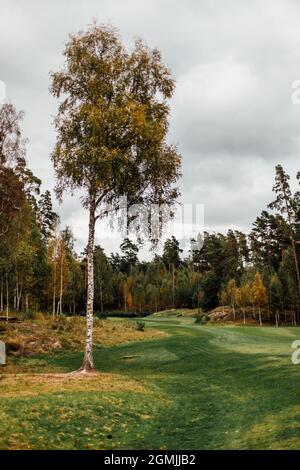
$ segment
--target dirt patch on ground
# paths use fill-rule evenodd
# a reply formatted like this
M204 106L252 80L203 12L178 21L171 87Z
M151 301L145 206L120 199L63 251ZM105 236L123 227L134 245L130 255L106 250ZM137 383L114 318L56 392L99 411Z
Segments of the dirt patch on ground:
M7 354L14 356L29 356L56 350L67 349L82 349L84 344L85 336L85 318L77 317L62 317L57 320L39 314L39 318L34 320L28 320L12 324L1 324L1 330L0 339L6 342L7 350ZM166 335L166 334L158 330L146 327L144 331L136 331L136 323L128 321L115 321L108 319L103 320L95 319L94 328L94 344L104 346L111 346L133 341L146 340L157 338Z
M145 389L139 381L127 378L128 377L115 374L99 373L84 374L76 373L65 374L61 373L47 374L10 374L3 376L0 380L0 392L1 398L10 398L31 397L46 393L81 392L81 391L112 392L123 391L146 393Z

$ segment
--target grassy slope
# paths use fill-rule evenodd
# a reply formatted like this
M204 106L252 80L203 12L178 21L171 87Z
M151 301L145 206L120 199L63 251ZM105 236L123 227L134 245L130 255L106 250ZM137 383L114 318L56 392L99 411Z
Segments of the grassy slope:
M198 311L197 307L196 309L175 309L165 310L157 312L150 316L153 318L161 317L166 318L173 317L192 317L192 318L196 316L198 312Z
M95 352L96 365L103 371L128 376L128 380L137 380L143 391L134 388L124 391L122 387L102 390L54 390L44 391L38 396L3 398L0 405L1 434L0 447L69 448L130 448L203 449L300 448L300 393L299 368L291 364L291 342L300 337L300 330L296 328L260 328L246 327L196 326L190 319L150 318L146 322L172 334L167 337L147 342L132 343L108 348L97 348ZM70 352L43 357L44 365L53 367L59 366L67 370L74 370L79 366L82 354ZM124 361L122 356L134 356ZM36 359L30 359L32 366Z

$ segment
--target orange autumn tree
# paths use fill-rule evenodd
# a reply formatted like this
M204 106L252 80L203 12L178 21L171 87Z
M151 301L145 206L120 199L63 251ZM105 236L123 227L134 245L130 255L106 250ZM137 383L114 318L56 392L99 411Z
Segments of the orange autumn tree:
M265 305L267 304L268 300L267 290L264 284L260 273L256 271L252 285L252 293L254 305L258 306L259 318L259 323L261 327L262 325L261 308Z
M236 301L237 305L241 308L243 315L243 321L245 325L246 323L246 307L249 305L250 301L251 285L248 283L244 284L242 284L236 291Z

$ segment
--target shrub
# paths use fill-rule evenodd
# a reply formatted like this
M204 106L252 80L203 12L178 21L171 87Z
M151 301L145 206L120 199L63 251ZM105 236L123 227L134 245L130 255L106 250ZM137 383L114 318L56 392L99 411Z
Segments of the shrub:
M37 314L35 311L31 310L28 310L22 313L22 319L27 320L35 319Z
M95 311L94 313L95 317L97 317L101 319L104 319L108 317L125 318L141 318L147 316L151 314L151 312L147 311L138 312L128 311L127 312L119 310L113 310L109 311L105 311L103 312Z
M46 318L44 314L40 312L35 315L35 319L41 321L46 321Z
M6 341L6 350L7 354L10 354L18 352L22 349L22 343L17 339L14 339Z
M197 314L195 318L195 323L198 324L206 324L208 320L207 316L202 313L203 314Z
M145 322L144 322L140 320L139 319L136 323L136 330L139 331L143 332L145 329Z
M99 319L102 320L106 319L108 315L104 312L96 312L96 314L94 315L96 315L95 319Z
M69 330L73 327L72 326L68 321L67 318L63 316L60 316L53 319L52 328L54 330L58 330L56 331L63 332Z

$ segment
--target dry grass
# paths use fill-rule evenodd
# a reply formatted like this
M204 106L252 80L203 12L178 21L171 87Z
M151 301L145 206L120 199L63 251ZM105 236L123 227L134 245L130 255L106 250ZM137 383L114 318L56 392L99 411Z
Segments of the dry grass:
M54 320L50 317L40 315L36 320L26 320L19 323L10 324L6 325L0 337L6 343L8 355L19 356L29 356L52 351L64 349L82 349L84 344L85 336L85 318L77 317L62 317L58 320ZM94 336L94 344L104 346L111 346L134 341L154 339L165 334L160 331L146 327L145 332L137 331L134 322L126 321L115 321L108 319L103 320L95 319Z
M95 372L90 374L72 373L66 374L60 373L48 374L10 374L3 376L0 381L0 396L3 398L11 398L32 397L47 393L82 392L90 391L103 392L116 392L120 391L125 392L146 393L146 391L139 381L121 375Z

